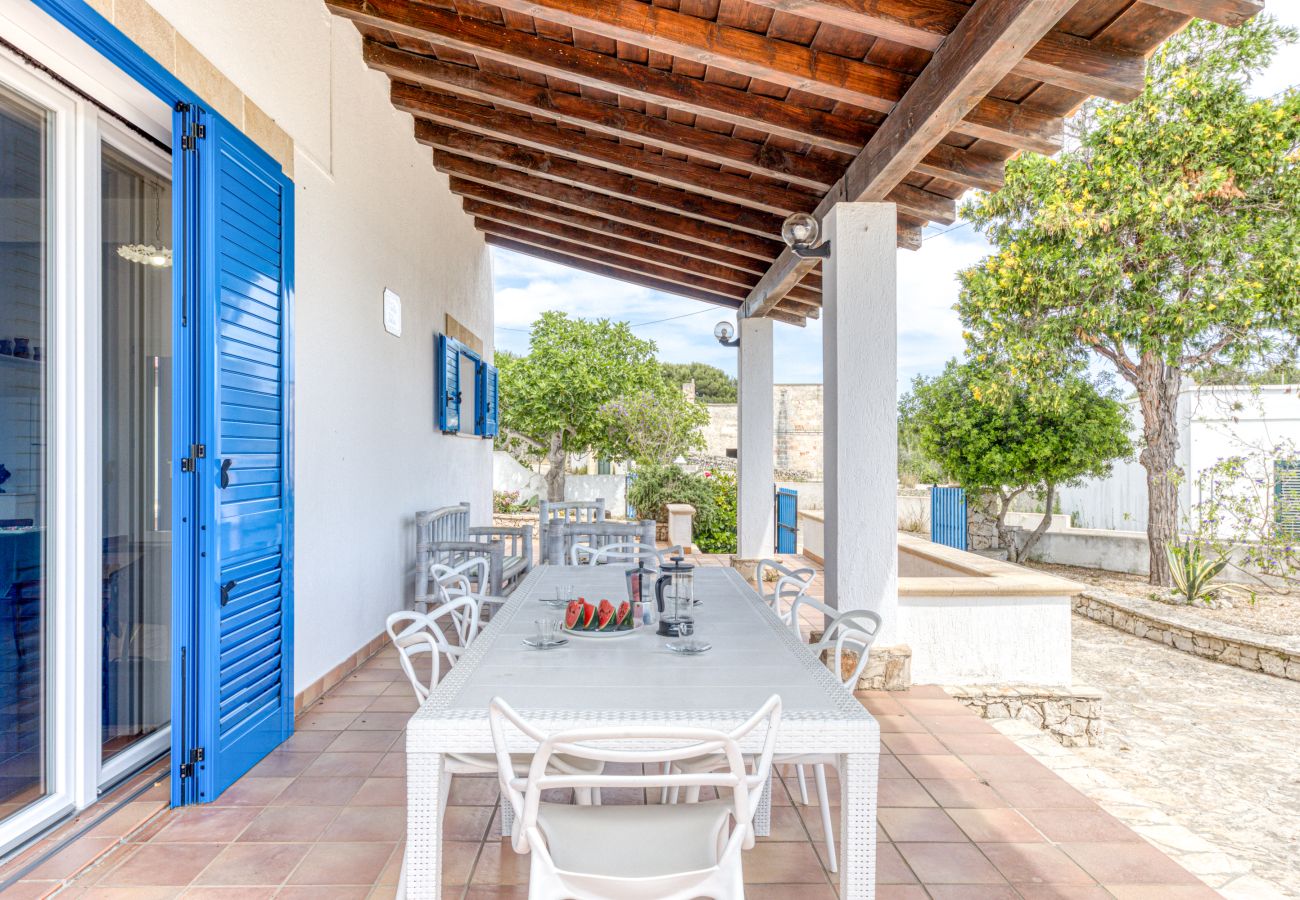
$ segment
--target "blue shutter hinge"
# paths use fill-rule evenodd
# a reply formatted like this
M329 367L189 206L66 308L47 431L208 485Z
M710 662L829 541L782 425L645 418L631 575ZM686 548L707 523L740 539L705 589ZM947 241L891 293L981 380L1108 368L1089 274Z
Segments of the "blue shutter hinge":
M197 141L206 137L206 125L195 123L191 123L188 132L182 136L181 146L183 151L192 151L196 149Z

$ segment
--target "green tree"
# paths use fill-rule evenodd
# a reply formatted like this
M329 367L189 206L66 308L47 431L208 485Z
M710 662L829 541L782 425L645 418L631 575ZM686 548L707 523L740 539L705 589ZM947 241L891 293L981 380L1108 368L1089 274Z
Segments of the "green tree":
M1145 91L1128 106L1097 104L1087 108L1074 122L1076 147L1054 159L1025 154L1008 167L1005 188L967 204L963 214L988 235L998 251L961 275L960 311L972 354L1001 363L1016 377L1069 368L1092 356L1107 360L1135 390L1143 421L1142 463L1147 473L1151 582L1167 586L1170 576L1165 550L1177 530L1177 402L1186 375L1216 365L1242 366L1257 358L1294 352L1300 319L1300 93L1295 88L1271 99L1250 99L1245 86L1296 33L1262 16L1234 30L1196 22L1152 58Z
M498 354L501 430L505 447L518 457L533 460L546 459L550 466L545 476L549 500L563 500L567 455L592 451L613 456L625 443L611 437L610 425L602 410L612 400L665 386L652 342L635 337L626 322L572 319L560 311L547 311L532 326L528 355Z
M691 363L662 363L665 378L669 383L679 387L689 381L695 381L695 394L697 402L712 404L723 404L736 403L738 396L738 383L735 377L716 367L704 363L695 362Z
M1102 391L1081 375L1067 375L1050 382L1019 383L1002 373L953 360L936 378L915 378L911 391L914 422L922 451L970 492L995 494L999 500L997 523L1000 542L1009 552L1012 561L1024 560L1050 524L1057 486L1083 478L1108 476L1114 461L1132 453L1125 407L1111 392ZM1013 499L1027 491L1041 494L1046 509L1037 527L1019 548L1011 539L1005 521ZM996 383L1002 390L989 390Z
M610 401L599 410L607 428L606 454L615 459L628 459L641 464L666 464L705 445L701 429L708 422L709 414L701 404L687 400L677 387L665 382Z
M898 477L901 484L910 487L920 484L936 484L945 482L947 478L939 464L927 455L922 446L919 430L917 399L914 391L909 391L900 398L898 405Z

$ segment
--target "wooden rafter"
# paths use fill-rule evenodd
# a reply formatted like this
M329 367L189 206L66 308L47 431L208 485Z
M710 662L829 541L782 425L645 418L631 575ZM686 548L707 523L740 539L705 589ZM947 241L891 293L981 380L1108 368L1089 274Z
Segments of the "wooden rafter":
M1148 5L1167 10L1233 27L1239 26L1264 10L1265 6L1263 0L1143 0Z
M773 0L748 0L754 3L847 29L877 36L896 43L927 50L936 50L961 21L970 6L952 0ZM1145 59L1142 53L1121 48L1101 46L1066 32L1054 31L1044 36L1011 70L1013 74L1087 94L1092 94L1123 102L1135 99L1144 85Z
M1073 5L1074 0L978 0L934 56L901 103L846 172L840 184L827 195L814 214L820 219L839 201L883 200L914 166L916 160L929 151L967 110L1009 71L1025 52L1047 33ZM786 249L746 300L744 315L763 315L775 307L779 300L817 262L799 257Z
M498 7L622 41L704 65L714 65L735 73L888 114L911 87L913 77L887 68L818 51L811 48L644 3L610 3L605 0L495 0ZM1045 153L1053 153L1061 148L1063 119L1006 101L980 95L950 129L966 136Z

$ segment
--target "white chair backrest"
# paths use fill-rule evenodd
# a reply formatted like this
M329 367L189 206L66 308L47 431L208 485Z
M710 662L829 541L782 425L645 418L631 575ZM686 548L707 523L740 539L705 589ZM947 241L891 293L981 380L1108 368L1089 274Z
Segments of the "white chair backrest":
M781 711L781 698L774 694L746 722L729 732L707 728L643 726L592 726L547 735L523 718L499 696L489 704L489 719L498 765L498 776L502 792L514 808L517 823L512 837L516 852L529 853L530 841L540 839L537 821L542 792L549 789L632 788L659 791L665 787L710 786L731 791L736 827L746 830L742 843L746 850L754 845L753 816L761 792L770 772ZM605 763L636 764L638 774L578 772L551 759L557 755ZM511 729L538 745L525 777L517 777L511 758ZM701 773L665 772L665 764L721 753L727 764L716 771ZM764 724L763 743L750 773L739 743Z
M829 618L821 639L809 647L810 651L819 656L828 649L832 651L829 663L833 671L850 690L854 689L869 660L870 648L878 635L882 624L880 615L871 610L852 610L841 612L809 597L803 596L797 599L791 609L791 625L802 642L803 638L799 613L806 607L819 611ZM857 662L849 673L845 674L842 663L846 651L857 654Z
M647 567L656 568L662 566L665 558L681 554L681 547L673 547L662 550L641 541L622 541L599 546L577 544L572 547L570 553L570 565L597 565L623 563L634 564L638 561L644 562Z
M788 567L774 559L764 559L759 561L755 575L755 585L760 596L777 614L785 622L789 623L791 611L797 600L805 595L813 583L816 574L814 569L806 567L796 569ZM769 589L767 577L769 569L777 574L777 578Z
M431 563L429 569L430 576L450 591L455 591L462 594L475 593L484 593L488 591L491 560L487 555L470 557L453 565L442 563Z
M398 652L401 665L419 701L423 702L440 678L442 659L446 659L448 669L454 665L478 633L479 621L479 605L473 597L450 598L428 614L405 610L391 614L386 621L386 630ZM415 656L429 651L433 655L431 676L426 684L418 675L415 666ZM452 643L444 626L445 621L458 642Z

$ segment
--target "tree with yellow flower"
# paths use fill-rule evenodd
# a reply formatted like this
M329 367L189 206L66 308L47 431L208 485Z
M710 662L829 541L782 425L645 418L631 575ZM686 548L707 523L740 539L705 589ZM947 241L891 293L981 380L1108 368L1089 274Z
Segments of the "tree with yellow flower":
M1147 474L1151 581L1165 586L1171 580L1164 546L1177 539L1177 404L1187 379L1216 366L1248 367L1294 358L1300 341L1300 89L1265 99L1251 99L1247 84L1296 33L1264 15L1234 30L1196 22L1151 59L1146 89L1130 106L1097 103L1084 109L1073 122L1072 147L1054 160L1026 154L1009 166L1004 189L969 203L964 212L998 249L983 262L961 273L960 312L972 355L1040 378L1102 359L1133 387L1142 416L1143 438L1140 460Z

